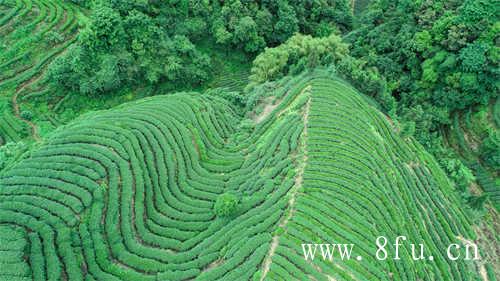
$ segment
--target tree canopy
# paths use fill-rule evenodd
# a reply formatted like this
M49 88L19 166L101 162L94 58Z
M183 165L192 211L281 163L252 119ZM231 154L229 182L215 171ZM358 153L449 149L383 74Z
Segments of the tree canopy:
M81 5L91 6L90 20L79 35L77 44L51 64L49 75L50 81L67 89L86 94L97 94L109 92L138 82L151 84L168 83L175 85L198 85L208 80L211 74L210 57L198 47L200 40L211 40L228 50L235 49L242 50L252 57L267 47L276 46L284 42L296 32L321 36L326 36L337 30L348 31L352 28L353 19L348 0L308 1L242 1L238 0L222 1L182 1L98 1L90 3L86 1L79 1Z
M498 54L499 48L497 43L499 10L492 0L473 0L459 1L439 0L417 1L387 1L379 0L372 3L363 16L360 28L346 37L347 42L352 44L352 55L362 59L370 66L376 67L387 80L390 93L399 100L399 113L403 119L416 123L415 136L423 143L430 143L430 138L440 125L449 124L449 114L454 111L466 108L476 104L484 104L498 95Z

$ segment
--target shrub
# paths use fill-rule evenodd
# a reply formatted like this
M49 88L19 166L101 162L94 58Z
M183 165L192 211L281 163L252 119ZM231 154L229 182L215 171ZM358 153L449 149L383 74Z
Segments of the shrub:
M60 44L60 43L64 42L64 36L61 34L57 32L53 31L50 31L46 33L45 37L47 42L52 45Z
M467 192L468 187L475 179L473 174L459 159L443 159L445 169L450 177L455 183L457 187L460 192Z
M499 135L495 130L490 130L487 137L484 140L480 147L480 153L481 157L487 164L495 169L500 169L500 144L499 146L500 140Z
M482 194L484 195L476 196L472 196L468 198L468 202L473 209L476 210L480 210L484 209L484 205L485 203L488 198L487 194Z
M32 120L33 116L33 113L31 111L25 110L26 111L22 111L20 115L21 117L22 118L26 120Z
M228 217L234 215L237 209L238 204L239 200L238 199L235 195L228 193L223 193L217 197L216 202L214 208L216 215L220 217Z

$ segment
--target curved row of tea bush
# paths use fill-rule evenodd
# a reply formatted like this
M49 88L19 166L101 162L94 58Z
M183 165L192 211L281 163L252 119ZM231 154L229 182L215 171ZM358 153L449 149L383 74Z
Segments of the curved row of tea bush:
M1 121L0 130L0 146L8 142L16 142L27 136L28 136L28 129L26 124L15 118L12 114L10 110L5 110L4 112L0 112L0 123Z
M295 151L303 127L299 111L291 111L275 120L263 122L260 132L249 137L247 143L236 143L233 137L239 118L232 107L223 100L195 94L178 94L139 101L102 114L88 115L56 132L46 145L28 159L4 172L0 180L0 222L8 227L21 227L26 234L36 235L38 248L42 247L44 252L27 250L26 254L39 263L30 272L35 279L56 279L66 276L71 280L93 279L100 280L182 280L190 278L240 280L247 279L258 271L271 239L270 234L286 207L286 194L294 184L294 160L291 155ZM214 203L221 194L230 192L237 195L239 200L237 211L231 218L217 217L214 212ZM223 265L215 267L222 259Z
M319 280L477 280L476 265L469 261L450 261L446 255L448 244L461 242L457 237L466 237L472 240L475 236L465 213L459 208L460 204L444 174L433 159L415 142L406 143L400 139L384 116L364 101L359 94L344 82L320 78L310 82L312 100L308 121L306 149L308 160L304 174L304 181L294 207L295 213L279 238L279 244L266 277L270 280L314 279ZM354 243L353 260L343 261L336 255L332 261L322 261L319 250L313 262L304 261L301 243ZM385 261L378 261L374 255L377 249L375 242L380 234L389 238L388 253L394 253L394 238L404 234L410 242L425 244L425 261L412 261L409 241L400 250L401 261L392 260L393 254ZM363 257L360 262L355 259L358 255ZM428 260L429 255L433 255L434 261Z

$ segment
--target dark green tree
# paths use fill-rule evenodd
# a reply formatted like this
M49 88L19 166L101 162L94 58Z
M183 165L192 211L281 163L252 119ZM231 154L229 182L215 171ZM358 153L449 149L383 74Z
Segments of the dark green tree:
M217 197L214 207L214 211L217 216L222 217L229 217L233 215L234 215L237 210L239 200L238 199L234 194L228 193L223 193Z

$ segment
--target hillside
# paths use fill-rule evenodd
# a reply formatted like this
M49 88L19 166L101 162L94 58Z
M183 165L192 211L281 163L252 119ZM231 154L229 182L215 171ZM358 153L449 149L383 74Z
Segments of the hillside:
M491 265L445 259L447 245L476 239L475 234L446 177L433 158L411 139L402 141L388 119L345 82L322 73L306 74L283 80L263 93L259 101L267 101L251 121L240 116L240 110L222 99L208 95L186 93L148 98L124 104L112 110L87 114L60 128L37 149L20 162L0 173L0 240L3 253L0 263L10 265L0 273L2 280L265 280L478 280L480 271L486 281L486 269L491 277ZM375 239L382 234L393 239L398 235L405 235L415 243L423 243L436 259L432 261L391 260L379 261L372 255L376 250ZM304 261L300 243L321 243L356 243L354 254L364 256L362 261ZM234 194L239 200L236 210L229 218L216 215L213 207L223 194ZM401 254L410 253L409 243L400 248Z
M82 10L67 1L26 0L8 1L0 1L0 146L8 142L16 142L31 135L35 140L39 140L39 129L32 121L34 117L32 112L21 107L22 100L38 96L49 95L57 90L50 87L44 77L48 66L52 61L63 53L75 41ZM45 121L46 118L38 118Z
M481 189L487 195L497 210L500 210L500 187L498 159L499 159L498 148L498 141L500 137L500 132L498 129L500 122L500 97L492 100L487 106L478 106L469 109L462 112L458 111L454 113L452 126L447 130L445 135L446 144L454 148L459 154L463 162L467 164L474 173L476 181L473 192L479 193Z

